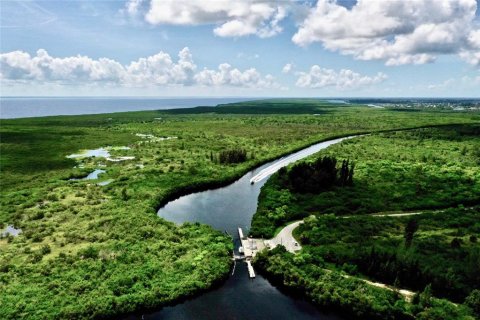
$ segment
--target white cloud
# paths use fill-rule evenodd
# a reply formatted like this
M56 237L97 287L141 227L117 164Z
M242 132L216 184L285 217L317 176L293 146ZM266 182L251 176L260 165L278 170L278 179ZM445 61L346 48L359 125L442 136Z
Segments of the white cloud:
M292 39L294 43L303 46L316 42L322 43L325 48L363 60L384 60L387 65L416 64L422 64L434 61L437 55L459 53L462 58L473 64L479 64L479 30L475 23L475 12L477 8L476 0L391 0L387 1L369 0L359 0L350 10L331 0L319 0L302 23Z
M179 53L176 61L168 54L163 52L133 61L129 64L123 65L114 60L103 58L97 60L84 56L78 56L59 58L50 56L45 50L39 49L34 57L25 52L17 51L0 54L0 80L4 83L54 83L62 85L109 84L131 87L174 86L225 86L255 88L274 88L279 87L272 75L264 76L253 67L242 72L226 63L220 65L218 70L205 69L197 73L197 67L189 50L186 46Z
M282 69L282 73L286 73L284 74L290 73L291 69L292 71L293 65L291 63L287 63Z
M143 12L145 20L149 23L155 25L217 25L214 29L214 34L221 37L238 37L250 35L256 35L262 38L274 36L282 31L280 23L287 15L288 9L290 5L289 1L241 0L234 1L222 0L209 1L199 0L150 0L150 6ZM126 5L126 11L132 15L139 13L141 0L129 0Z
M44 49L39 49L35 56L31 57L28 53L17 51L6 53L0 55L0 78L3 80L30 80L52 82L69 82L67 83L86 81L110 81L117 82L121 80L124 75L124 69L122 65L113 60L105 58L94 60L88 57L79 55L74 57L58 58L51 57Z
M280 87L273 76L271 75L262 76L254 67L241 72L239 69L233 67L227 63L219 64L218 70L204 69L195 75L195 79L198 84L206 86L230 86L237 87L260 88L258 89L267 88L276 88Z
M85 56L77 56L61 58L52 57L43 49L38 50L35 56L31 57L28 53L17 51L0 54L0 61L1 71L0 76L1 80L18 81L57 82L65 84L73 84L91 82L113 83L127 85L155 85L184 84L191 80L196 67L188 48L184 48L179 53L178 61L174 62L169 54L162 52L146 58L142 58L127 65L123 65L114 60L103 58L95 60Z
M473 65L475 65L480 66L480 29L478 30L472 30L469 34L469 35L467 39L468 48L466 49L462 49L460 53L460 57L469 63Z
M142 4L143 0L130 0L126 3L125 7L126 13L133 16L137 15L139 11Z
M380 83L387 79L387 76L383 73L379 72L374 76L365 76L348 69L341 69L339 72L332 69L322 68L317 65L313 65L308 72L296 72L297 77L296 86L304 88L313 88L334 87L341 90L350 89L354 89L362 87L365 87Z
M145 58L141 58L138 60L130 63L125 69L129 83L140 85L151 84L161 85L172 84L191 84L193 76L196 66L193 61L192 55L187 47L186 47L179 52L177 64L172 60L169 54L161 52L155 55Z

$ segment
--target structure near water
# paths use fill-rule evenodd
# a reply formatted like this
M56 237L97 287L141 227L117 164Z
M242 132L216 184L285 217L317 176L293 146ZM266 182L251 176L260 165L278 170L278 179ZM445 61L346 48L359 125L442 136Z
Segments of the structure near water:
M246 261L250 278L255 278L255 273L252 265L251 264L251 260L256 256L257 252L262 250L266 247L264 241L260 239L251 238L244 236L242 228L238 228L238 232L240 239L241 243L241 247L239 248L239 252L243 254L242 258Z

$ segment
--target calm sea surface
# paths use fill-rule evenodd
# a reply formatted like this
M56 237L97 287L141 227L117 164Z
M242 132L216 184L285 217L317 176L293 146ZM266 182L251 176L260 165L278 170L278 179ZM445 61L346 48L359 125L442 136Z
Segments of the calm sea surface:
M35 117L61 115L95 114L132 111L169 109L178 108L186 108L200 106L215 106L219 104L230 103L251 100L255 98L152 98L127 97L123 98L113 97L54 97L42 98L44 97L0 97L0 118L14 118Z

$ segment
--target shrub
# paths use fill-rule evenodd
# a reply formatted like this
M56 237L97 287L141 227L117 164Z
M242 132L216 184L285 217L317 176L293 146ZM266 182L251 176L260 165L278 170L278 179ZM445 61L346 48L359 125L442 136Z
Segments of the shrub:
M99 250L96 248L92 246L88 246L88 247L80 251L79 251L78 255L86 259L94 259L98 258Z
M42 246L40 250L43 255L45 255L51 253L51 249L49 245L47 244L46 244Z

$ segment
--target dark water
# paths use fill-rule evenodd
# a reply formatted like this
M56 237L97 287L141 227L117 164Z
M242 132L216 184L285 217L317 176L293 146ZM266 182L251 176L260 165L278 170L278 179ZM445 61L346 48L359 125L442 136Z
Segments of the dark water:
M124 98L100 97L21 97L0 97L0 118L14 118L35 117L61 115L96 114L131 111L154 110L181 108L187 108L199 106L214 106L221 104L252 100L248 98L172 98L165 99L161 98L148 98L126 97Z
M334 315L326 314L321 312L311 304L301 299L295 299L282 293L265 279L258 275L255 279L250 280L247 275L247 268L245 263L241 262L237 262L235 275L229 278L221 288L207 293L197 298L175 306L165 308L159 312L144 316L145 319L283 319L287 320L300 319L318 319L323 320L342 319Z
M204 294L196 298L145 316L145 319L330 319L341 319L335 315L323 313L306 301L286 295L273 286L259 274L253 281L249 279L245 263L237 262L234 274L219 288ZM245 231L249 229L252 217L256 210L260 189L270 175L277 171L282 167L316 152L344 139L344 138L320 143L262 166L249 172L235 182L223 188L191 194L170 202L158 211L159 216L176 223L182 223L188 221L208 224L216 229L227 232L233 236L237 249L239 245L237 228L242 227ZM259 182L251 184L252 179Z

